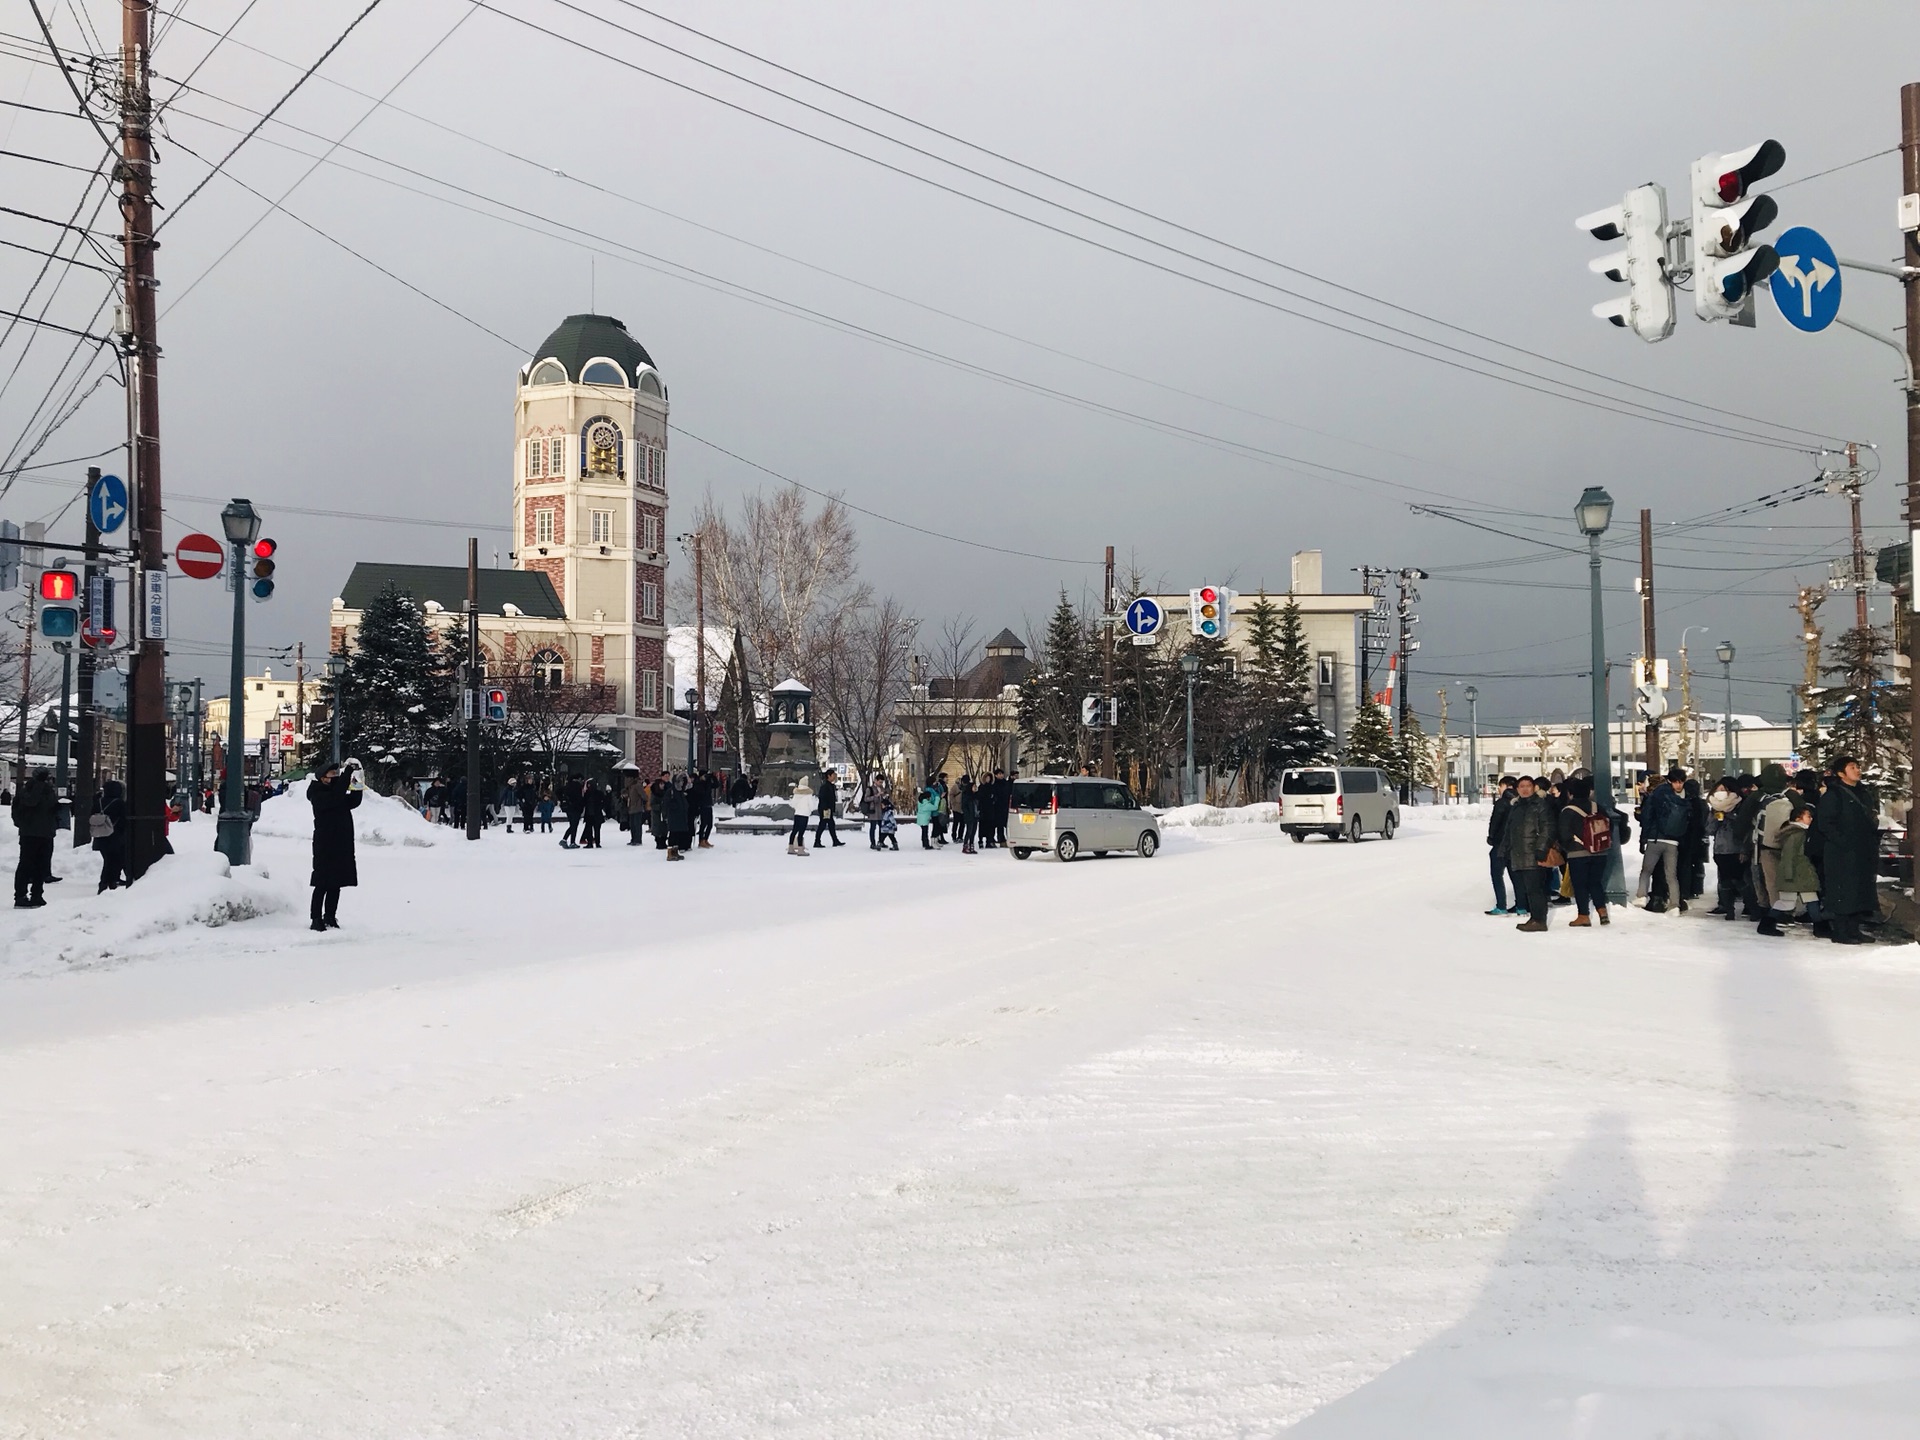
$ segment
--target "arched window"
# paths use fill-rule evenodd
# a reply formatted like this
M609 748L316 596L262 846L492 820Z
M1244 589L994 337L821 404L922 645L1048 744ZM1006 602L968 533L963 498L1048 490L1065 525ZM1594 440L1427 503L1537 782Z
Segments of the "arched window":
M617 386L625 389L627 382L624 372L613 362L603 359L595 359L589 363L581 375L582 384Z
M641 393L658 398L663 394L657 374L649 369L642 373L639 383Z
M563 657L553 649L543 649L535 654L530 662L530 672L533 689L537 691L558 690L565 682L565 665Z
M547 359L535 366L529 378L528 385L538 386L567 383L567 376L565 370L556 360Z
M623 436L618 424L602 416L588 421L582 430L582 442L581 469L583 474L618 476L624 473Z

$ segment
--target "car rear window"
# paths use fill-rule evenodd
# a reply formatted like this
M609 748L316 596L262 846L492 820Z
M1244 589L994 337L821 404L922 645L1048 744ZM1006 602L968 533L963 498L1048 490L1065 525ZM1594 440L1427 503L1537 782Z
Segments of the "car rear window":
M1283 777L1281 788L1283 794L1304 795L1325 795L1338 793L1337 774L1332 770L1297 770L1287 772Z
M1052 800L1053 786L1051 782L1015 781L1011 793L1011 806L1017 810L1049 810Z

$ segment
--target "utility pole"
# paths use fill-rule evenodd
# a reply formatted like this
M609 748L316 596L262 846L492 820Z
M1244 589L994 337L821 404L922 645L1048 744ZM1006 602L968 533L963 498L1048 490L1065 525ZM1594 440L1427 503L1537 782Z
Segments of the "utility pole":
M1828 593L1821 587L1800 587L1795 607L1802 624L1801 638L1805 647L1804 684L1799 694L1804 733L1796 735L1796 745L1803 755L1813 755L1817 749L1819 727L1818 720L1819 705L1816 692L1819 688L1822 632L1815 622L1815 614Z
M1115 779L1113 740L1113 670L1115 591L1115 550L1111 544L1105 547L1105 562L1102 619L1103 647L1103 684L1101 724L1101 776L1107 779Z
M296 759L304 758L305 748L304 709L304 640L296 643L296 695L295 702L296 718L295 733Z
M484 802L481 783L480 734L482 699L479 642L478 575L478 539L471 536L468 543L466 612L468 648L466 674L467 694L466 759L466 835L469 840L480 839Z
M1448 694L1444 687L1438 691L1438 723L1435 744L1435 756L1438 763L1437 784L1440 804L1449 799L1451 768L1447 744Z
M1908 362L1909 387L1906 393L1907 475L1906 518L1911 529L1920 528L1920 392L1913 377L1920 374L1920 283L1913 269L1920 266L1920 227L1904 231L1903 250L1905 301L1905 339ZM1901 91L1901 204L1920 210L1920 82L1904 84ZM1920 667L1920 647L1914 639L1920 631L1909 619L1907 631L1910 691ZM1909 758L1920 757L1920 705L1910 705ZM1910 604L1920 611L1920 581L1909 579ZM1914 856L1914 827L1910 824L1905 832L1908 857Z
M1650 509L1641 509L1640 516L1641 573L1639 585L1642 616L1642 651L1646 660L1647 674L1650 680L1656 671L1655 613L1653 579L1652 522ZM1646 723L1644 761L1649 785L1660 771L1660 720L1650 719Z
M1358 652L1359 705L1363 706L1371 699L1370 678L1370 662L1376 642L1384 638L1384 616L1380 614L1379 602L1387 579L1393 574L1388 568L1368 566L1352 567L1362 578L1364 592L1374 597L1376 605L1361 618Z
M1478 688L1470 684L1463 689L1470 707L1469 774L1468 787L1462 798L1469 803L1477 802L1481 793L1480 774L1477 747L1477 708Z
M137 587L144 584L146 572L165 575L157 333L150 70L152 0L122 0L119 178L128 377L134 432L131 441ZM165 641L144 635L144 623L138 645L131 652L128 686L129 874L136 879L165 852ZM131 608L144 616L144 590L136 588Z
M707 651L704 621L704 586L703 531L695 530L693 538L696 596L696 705L693 718L698 739L697 750L700 770L704 771L711 768L711 739L706 710L707 683L706 678Z
M1398 669L1397 686L1398 715L1396 734L1403 751L1403 759L1411 760L1406 748L1411 710L1410 657L1418 647L1418 642L1411 639L1411 625L1417 623L1418 617L1412 614L1411 606L1419 600L1419 592L1412 587L1415 580L1430 578L1424 570L1408 567L1396 572L1398 588ZM1405 766L1401 791L1401 801L1405 804L1412 804L1412 773L1410 764Z
M93 646L83 646L78 661L77 681L79 716L77 771L72 812L72 844L76 849L90 843L90 818L96 786L94 691L95 658ZM89 467L86 474L88 500L84 524L85 553L81 595L90 615L94 586L107 582L109 573L97 565L100 534L94 523L91 495L101 473L98 467Z
M195 807L199 806L201 792L204 788L204 732L205 728L201 678L197 676L193 682L193 733L192 766L193 791L190 800Z

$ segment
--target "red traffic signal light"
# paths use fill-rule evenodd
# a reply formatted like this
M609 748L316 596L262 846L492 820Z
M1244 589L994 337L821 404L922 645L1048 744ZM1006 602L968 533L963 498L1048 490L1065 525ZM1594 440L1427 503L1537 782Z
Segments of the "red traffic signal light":
M277 542L271 539L260 539L253 544L253 554L260 559L271 559L277 551Z
M1203 587L1200 591L1200 597L1203 602L1210 605L1215 603L1218 598L1218 592L1212 587Z
M62 569L50 569L42 572L39 579L39 595L43 600L57 602L72 602L78 598L78 577L74 571Z
M502 689L494 688L487 692L487 703L491 705L504 705L507 699L506 692Z

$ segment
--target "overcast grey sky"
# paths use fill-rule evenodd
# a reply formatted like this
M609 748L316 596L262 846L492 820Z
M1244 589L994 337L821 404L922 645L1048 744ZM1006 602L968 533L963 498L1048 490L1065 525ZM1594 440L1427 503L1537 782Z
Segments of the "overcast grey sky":
M1805 481L1809 455L1642 420L1524 388L1542 375L1779 441L1780 433L1683 402L1701 403L1888 447L1889 472L1868 491L1868 520L1883 538L1902 475L1896 357L1843 330L1789 330L1763 296L1755 332L1681 319L1659 346L1588 314L1611 287L1585 269L1601 248L1571 225L1633 184L1659 179L1684 209L1690 159L1772 136L1789 152L1775 181L1783 219L1822 229L1841 254L1886 260L1896 252L1892 155L1778 189L1898 143L1897 86L1919 76L1912 6L1746 4L1716 53L1702 47L1708 19L1737 12L1685 5L658 4L649 6L759 55L1082 186L1373 298L1339 290L1175 231L872 112L675 30L622 0L385 0L228 168L271 196L359 121L349 143L197 284L206 268L268 207L218 176L163 234L164 469L169 495L251 495L285 549L276 598L249 611L260 646L325 644L328 603L356 559L459 563L465 531L275 513L277 505L481 522L483 563L506 544L512 400L522 350L589 305L622 318L661 365L677 424L762 466L928 530L1015 550L1096 562L1105 543L1171 587L1225 580L1284 590L1293 550L1326 551L1329 585L1363 562L1436 570L1537 553L1529 564L1434 576L1421 604L1415 695L1424 712L1443 679L1482 675L1482 723L1566 717L1584 710L1585 559L1413 513L1409 502L1469 504L1496 527L1576 545L1569 507L1586 484L1605 483L1618 501L1615 536L1630 551L1639 506L1686 521ZM163 97L207 55L216 34L248 11L168 112L159 194L175 204L333 40L366 0L177 0L156 47ZM1798 677L1795 582L1819 577L1844 546L1845 504L1836 498L1742 516L1662 543L1656 556L1662 649L1699 623L1741 648L1741 676ZM1001 554L858 517L867 576L933 622L974 615L985 634L1097 582L1098 569ZM696 53L857 120L1290 291L1425 337L1420 342L1236 279L932 162L686 61L603 21ZM673 437L671 494L684 518L703 492L726 501L773 481L684 435ZM82 121L0 107L0 148L93 166L99 142ZM176 668L222 677L223 593L178 580ZM15 4L0 43L0 100L59 107L58 73L29 59L33 16ZM0 157L1 204L65 218L85 175ZM42 335L0 398L0 442L11 446L71 341ZM117 388L105 386L36 458L59 459L116 443L123 425ZM117 43L119 7L108 0L41 0L63 46ZM649 76L635 66L1033 218L1017 219ZM1849 275L1846 314L1889 330L1898 321L1898 285ZM1629 564L1609 564L1611 652L1636 648ZM106 281L76 270L48 317L81 325ZM68 497L23 477L0 516L41 518ZM0 295L9 310L26 292L39 258L0 249ZM170 499L169 536L216 525L217 505ZM1442 328L1420 316L1678 398L1662 399ZM1748 686L1736 707L1785 715L1783 686ZM0 239L42 247L53 232L0 214ZM1427 357L1291 316L1304 311ZM22 332L0 346L0 378L21 354ZM1094 236L1151 267L1043 227ZM75 484L81 466L28 473Z

